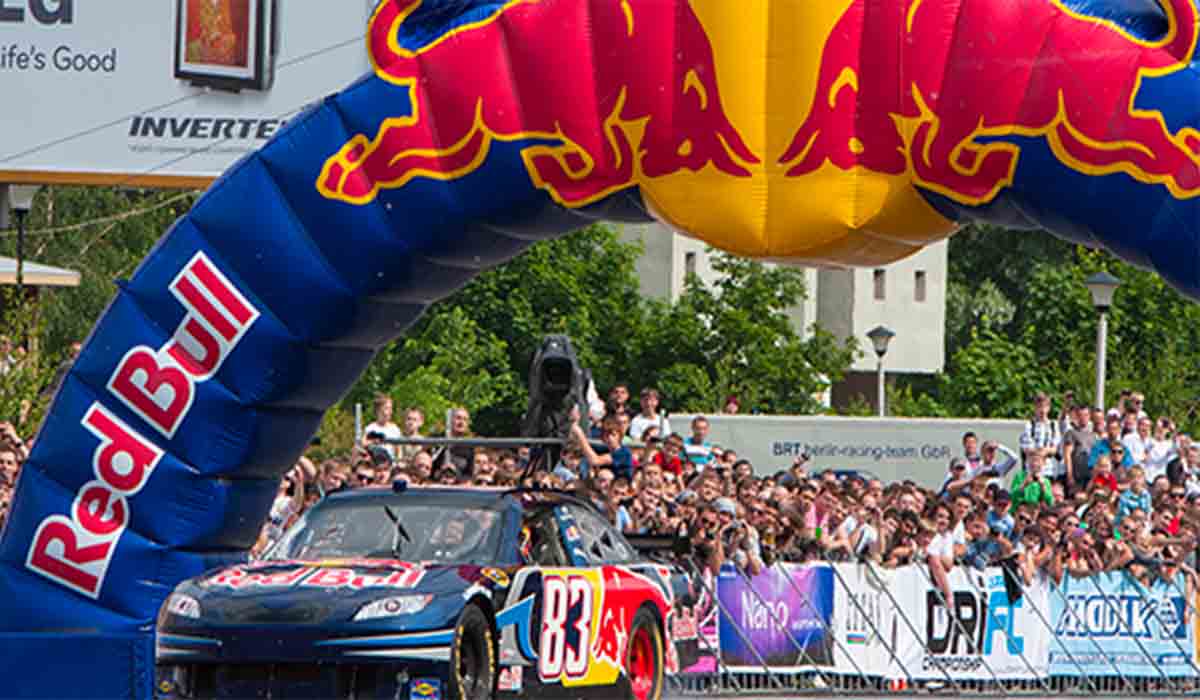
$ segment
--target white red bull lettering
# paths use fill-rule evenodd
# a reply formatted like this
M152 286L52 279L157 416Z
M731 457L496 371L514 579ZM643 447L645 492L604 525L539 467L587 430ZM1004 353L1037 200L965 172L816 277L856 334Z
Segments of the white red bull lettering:
M169 289L187 312L171 338L158 350L145 346L136 346L126 353L108 382L108 389L129 408L168 438L172 438L194 401L195 383L205 381L215 373L261 314L211 262L202 252L198 252L172 281Z
M78 492L70 509L71 518L55 514L43 520L36 532L26 560L27 568L88 597L97 598L118 540L129 522L130 514L127 498L140 491L164 453L96 402L85 415L82 425L101 441L92 454L93 470L98 479L86 483Z
M187 312L172 336L159 350L140 345L129 350L111 375L106 388L128 408L167 438L172 438L193 404L196 383L206 381L216 372L261 314L203 252L196 252L171 283L169 288ZM101 441L93 454L93 470L97 478L82 485L70 507L70 516L50 515L37 528L26 559L27 568L74 591L94 599L98 598L116 546L131 518L128 498L142 489L164 452L97 402L92 404L81 425Z

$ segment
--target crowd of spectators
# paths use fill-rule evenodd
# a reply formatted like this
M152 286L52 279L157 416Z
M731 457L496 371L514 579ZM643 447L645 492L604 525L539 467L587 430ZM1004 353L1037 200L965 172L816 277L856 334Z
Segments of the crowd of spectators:
M396 424L391 399L378 399L375 418L349 460L305 461L286 477L262 541L267 544L306 505L331 490L403 480L411 483L567 489L592 502L619 528L629 534L676 535L692 542L692 560L713 573L728 561L752 574L775 561L871 561L885 568L913 564L927 566L932 581L947 594L947 573L955 566L983 567L1003 564L1025 581L1124 570L1146 583L1182 572L1192 581L1200 526L1200 449L1167 418L1153 420L1144 413L1140 394L1123 394L1116 407L1104 413L1064 398L1067 409L1052 417L1049 396L1037 396L1019 444L1010 447L969 432L962 437L962 453L951 460L941 489L929 489L913 481L886 483L866 475L813 471L803 455L779 471L741 459L734 446L720 446L709 440L709 420L698 416L680 433L658 409L659 396L652 388L641 391L638 411L629 406L629 388L619 385L610 392L604 414L589 431L574 425L568 444L552 467L532 459L529 449L500 450L460 446L441 452L417 446L384 444L385 438L420 436L425 419L419 410L409 409ZM471 437L469 412L460 408L452 414L450 436ZM738 410L732 396L726 410Z
M640 391L638 410L630 408L628 387L616 386L590 431L574 424L566 446L552 465L525 447L502 451L467 444L436 448L386 443L389 438L420 438L426 419L419 409L407 409L397 424L391 398L377 398L374 420L348 456L315 462L304 456L284 477L255 551L268 547L299 514L327 493L360 486L406 483L567 489L592 502L624 533L680 536L691 541L693 562L713 573L728 561L752 574L775 561L870 561L887 568L916 563L927 567L932 581L948 594L947 574L954 566L982 567L1003 564L1021 578L1083 576L1122 569L1146 583L1182 572L1193 582L1200 531L1200 446L1176 431L1171 419L1148 417L1140 394L1122 394L1117 406L1105 413L1064 398L1066 408L1053 417L1049 396L1037 396L1018 446L1008 446L967 432L939 490L910 481L885 483L865 475L813 471L804 455L779 470L740 459L735 446L712 443L707 418L696 416L682 433L659 409L659 396L652 388ZM22 440L10 424L0 422L0 523L32 440ZM448 436L472 438L469 412L458 408L451 415ZM732 396L725 410L738 410Z

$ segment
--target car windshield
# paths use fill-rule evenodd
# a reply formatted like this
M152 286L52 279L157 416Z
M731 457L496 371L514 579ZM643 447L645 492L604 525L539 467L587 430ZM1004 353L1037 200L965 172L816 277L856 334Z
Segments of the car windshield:
M499 509L441 499L370 499L329 500L305 514L265 556L265 560L311 560L336 558L398 559L416 562L457 563L486 563L494 560L497 555L501 529L501 513ZM403 533L393 521L393 516L400 523Z

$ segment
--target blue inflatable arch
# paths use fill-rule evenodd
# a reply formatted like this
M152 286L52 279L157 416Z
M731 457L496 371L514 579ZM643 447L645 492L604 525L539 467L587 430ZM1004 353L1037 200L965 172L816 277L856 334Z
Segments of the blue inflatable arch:
M741 9L727 0L515 0L505 3L476 0L384 0L368 33L377 71L295 118L268 145L232 167L160 241L105 311L56 397L24 469L0 548L0 659L5 695L148 697L153 682L153 625L160 606L177 581L243 558L256 539L283 473L296 462L327 409L344 395L381 347L405 331L427 307L537 242L599 220L643 222L655 215L736 252L804 260L876 263L896 259L950 232L961 215L1049 227L1158 268L1183 290L1199 293L1200 91L1195 68L1196 7L1192 0L1028 1L1075 20L1084 6L1106 18L1125 18L1147 38L1128 41L1130 55L1161 68L1145 82L1144 97L1159 100L1168 135L1156 160L1134 144L1104 148L1104 137L1132 139L1132 134L1087 135L1099 158L1117 159L1125 147L1135 160L1080 172L1083 150L1064 160L1037 137L1020 137L1002 150L1014 167L1012 187L991 201L941 185L936 192L895 185L906 164L874 173L863 164L873 141L852 136L812 164L818 174L798 178L778 162L805 113L766 138L743 112L766 124L796 96L767 90L768 75L752 83L720 80L728 47L712 17ZM870 216L856 187L894 193ZM886 138L903 140L933 133L927 124ZM1080 20L1080 46L1102 31ZM801 246L788 226L821 240ZM783 0L773 6L789 12L810 4ZM764 57L772 50L765 39L752 49ZM1165 175L1150 172L1165 162L1177 170Z

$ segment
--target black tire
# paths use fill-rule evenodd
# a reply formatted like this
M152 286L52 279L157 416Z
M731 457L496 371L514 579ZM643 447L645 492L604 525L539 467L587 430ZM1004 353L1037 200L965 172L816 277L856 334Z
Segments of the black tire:
M453 700L493 700L497 679L497 665L495 637L488 617L478 606L472 604L465 608L459 619L451 652L450 664L449 697Z
M635 700L662 700L665 677L665 637L656 617L648 608L641 608L636 614L630 629L625 656L624 666L626 679L629 684L629 697ZM634 657L640 655L649 652L650 672L648 680L638 670L641 666ZM645 639L649 649L638 645L642 634L646 635ZM643 685L640 692L637 684L649 680L649 687Z

